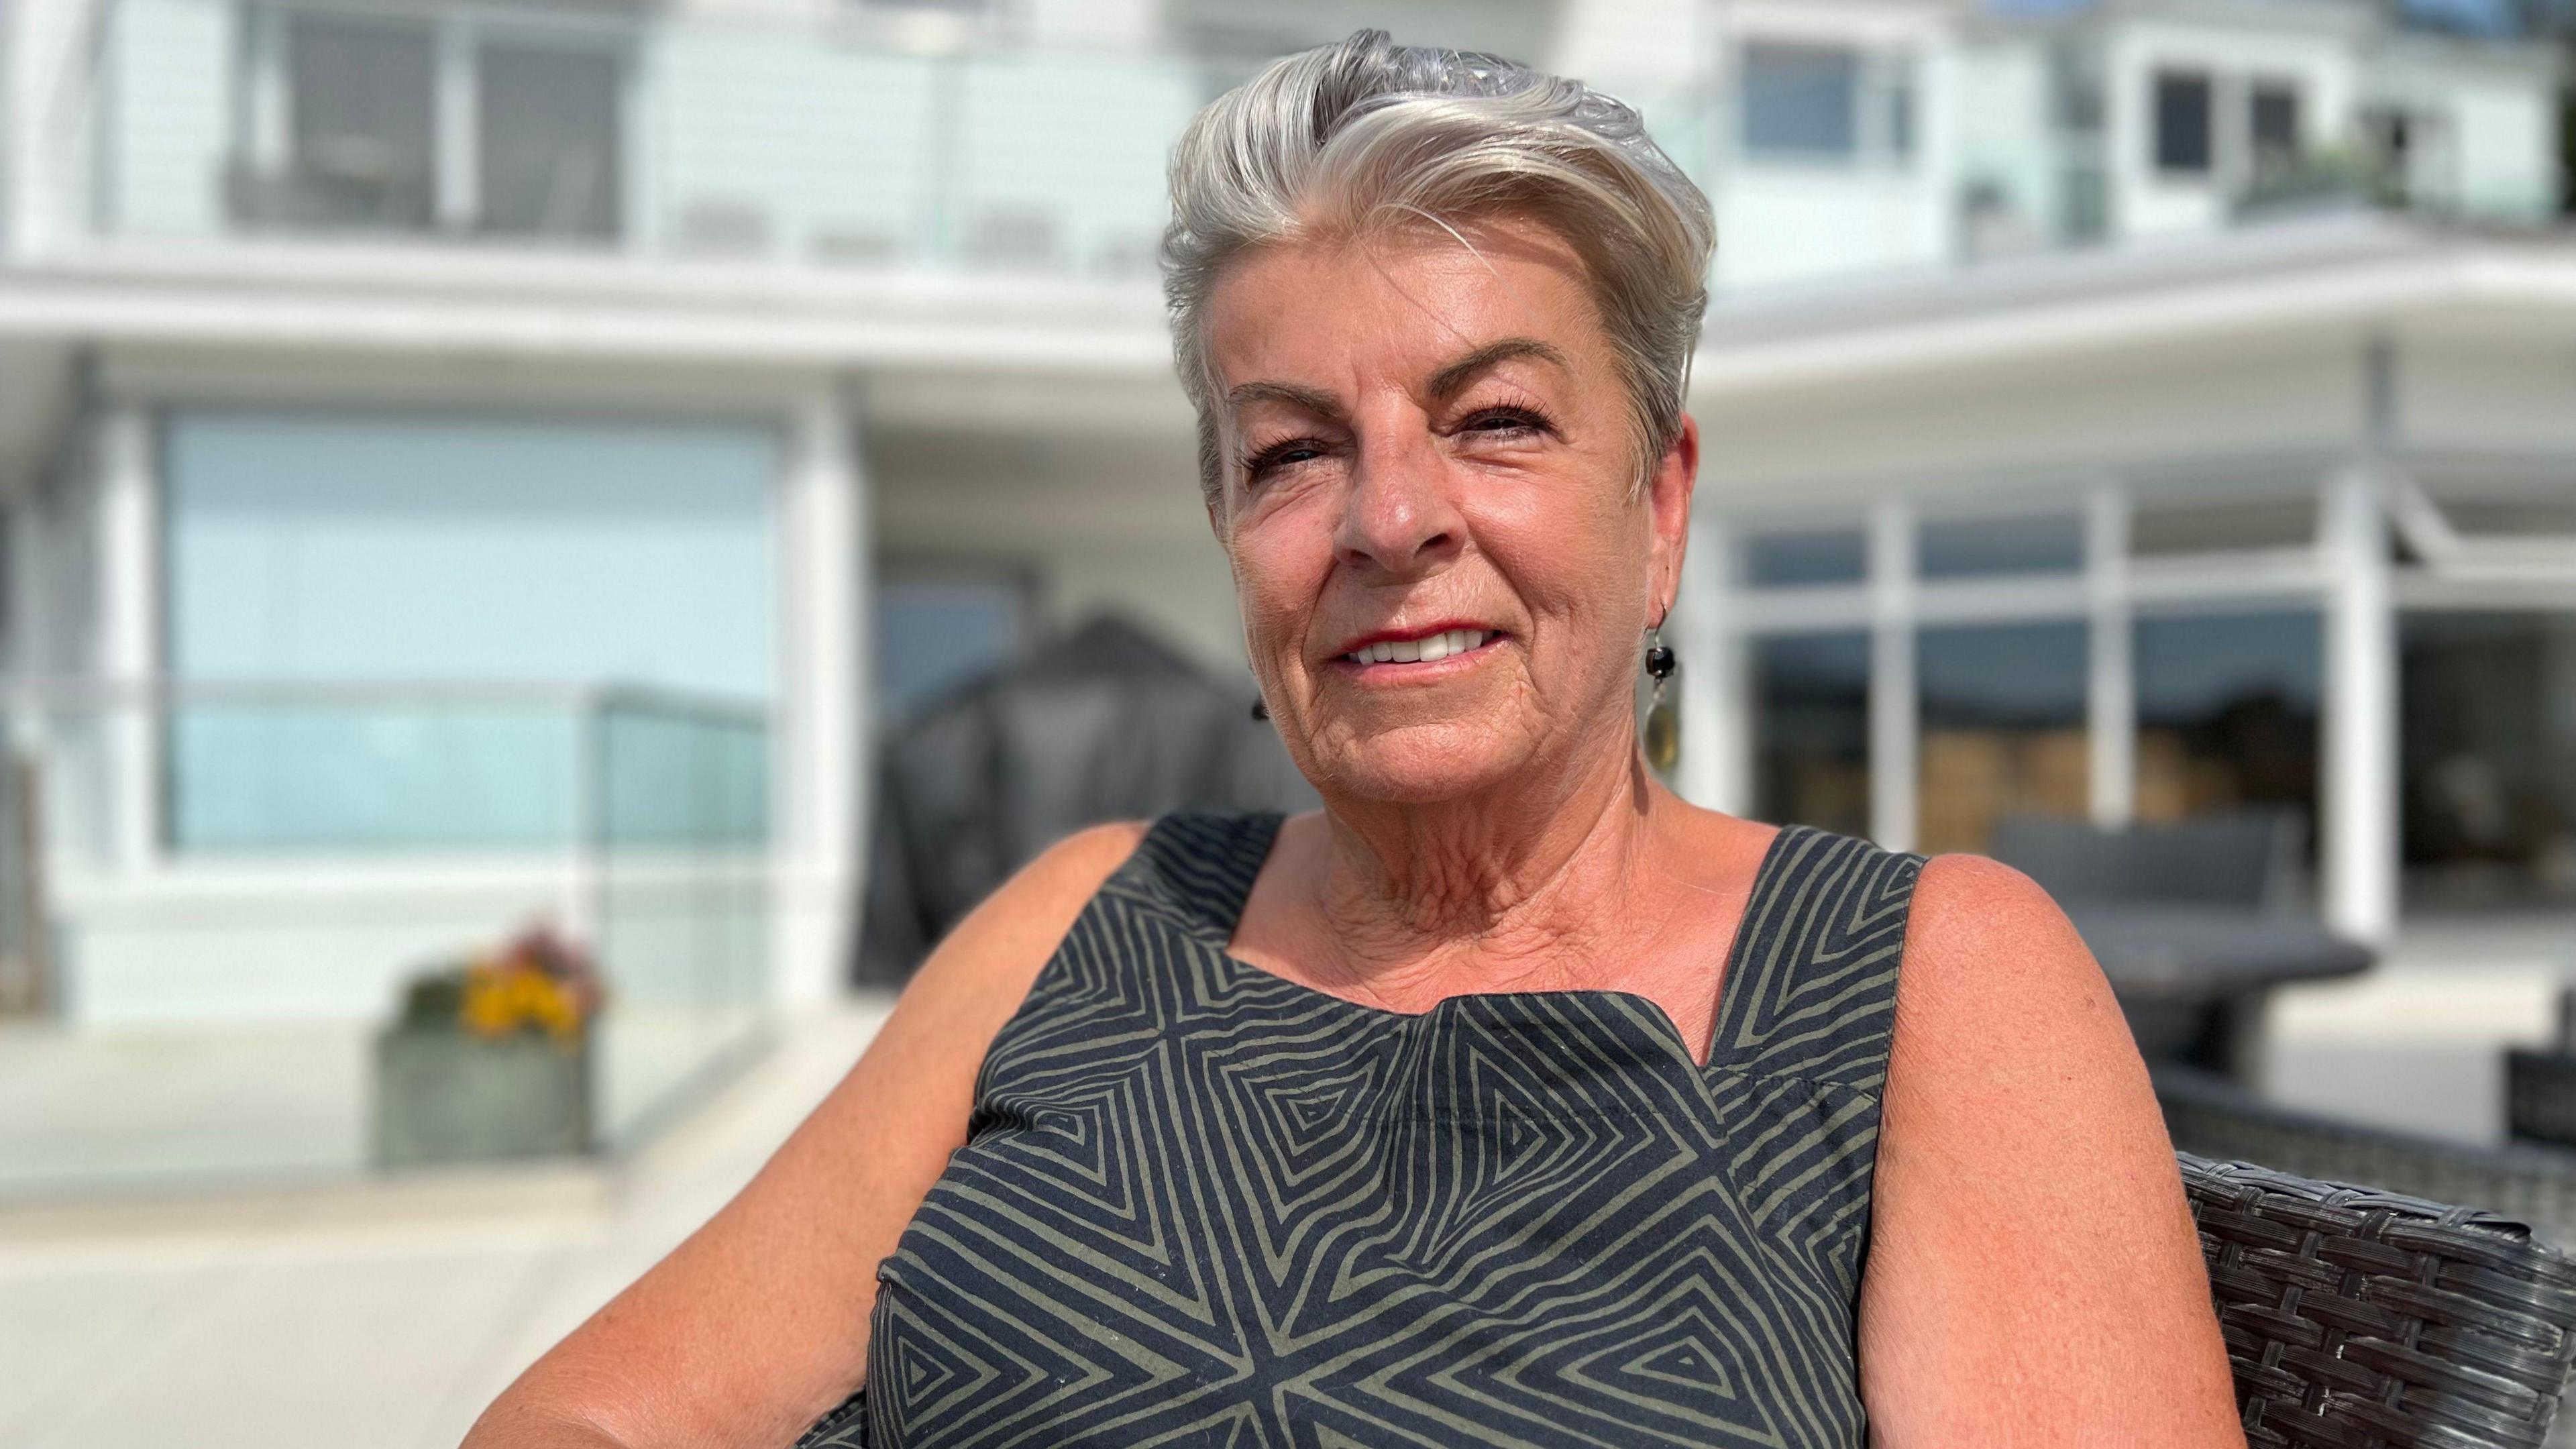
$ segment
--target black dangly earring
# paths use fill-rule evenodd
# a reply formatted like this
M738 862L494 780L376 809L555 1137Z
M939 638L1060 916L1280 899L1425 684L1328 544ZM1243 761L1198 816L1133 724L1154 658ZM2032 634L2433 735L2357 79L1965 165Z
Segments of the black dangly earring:
M1660 625L1650 629L1644 667L1654 682L1643 733L1643 747L1648 764L1660 774L1669 776L1679 759L1680 733L1676 706L1669 696L1669 686L1678 669L1676 652L1660 640Z
M1250 708L1251 718L1257 721L1268 721L1271 717L1264 698L1257 695Z

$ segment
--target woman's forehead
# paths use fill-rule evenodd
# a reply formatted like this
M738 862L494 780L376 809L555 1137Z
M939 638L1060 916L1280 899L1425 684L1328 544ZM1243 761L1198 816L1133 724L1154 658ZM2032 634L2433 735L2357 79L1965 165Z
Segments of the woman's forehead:
M1392 374L1427 385L1475 354L1494 350L1486 365L1524 359L1571 375L1606 359L1607 341L1573 249L1542 231L1487 226L1461 236L1400 234L1357 243L1278 245L1239 258L1216 287L1208 314L1208 357L1226 394L1261 381L1323 383L1357 373Z

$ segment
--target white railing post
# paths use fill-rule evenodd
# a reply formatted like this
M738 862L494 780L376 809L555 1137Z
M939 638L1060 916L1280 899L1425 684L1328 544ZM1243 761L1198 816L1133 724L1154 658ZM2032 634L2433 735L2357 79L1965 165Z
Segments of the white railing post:
M2375 337L2364 354L2364 439L2357 455L2323 482L2318 539L2325 582L2325 654L2321 863L2325 917L2331 926L2364 941L2385 941L2395 930L2398 912L2401 801L2397 632L2390 535L2381 495L2381 472L2396 430L2396 361L2391 341Z
M127 870L147 868L161 848L161 742L168 697L162 687L160 500L151 411L131 402L107 404L97 420L99 477L95 516L97 575L97 673L116 689L103 704L109 711L109 767L113 782L111 858Z
M2089 618L2087 717L2090 817L2097 826L2118 829L2135 818L2138 723L2133 651L2133 611L2128 594L2129 506L2125 490L2117 482L2105 482L2093 488L2086 502L2086 572Z
M1919 833L1918 798L1921 753L1914 608L1916 566L1911 508L1902 499L1879 502L1871 515L1867 548L1872 641L1868 698L1869 728L1870 830L1875 842L1888 851L1914 850Z

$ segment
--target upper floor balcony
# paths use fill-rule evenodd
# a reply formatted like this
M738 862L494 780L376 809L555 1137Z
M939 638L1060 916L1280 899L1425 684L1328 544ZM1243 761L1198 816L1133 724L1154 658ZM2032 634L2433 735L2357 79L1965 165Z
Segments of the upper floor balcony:
M973 26L888 26L877 6L851 5L818 19L410 0L50 0L80 17L43 94L14 102L33 138L10 147L19 175L0 179L0 247L33 259L100 243L275 242L459 256L596 258L800 268L806 272L1007 274L1148 286L1165 211L1164 157L1192 113L1255 63L1172 34L1155 45L1013 41ZM2222 228L2316 199L2452 214L2550 216L2560 183L2550 140L2525 121L2550 106L2552 79L2489 58L2413 60L2364 75L2342 60L2238 76L2192 54L1958 28L1930 13L1914 29L1836 39L1811 15L1777 34L1747 20L1675 39L1704 53L1645 82L1603 75L1719 205L1722 284L1938 266L1954 259L2172 230Z
M1210 87L1200 68L1170 56L906 49L877 37L746 19L702 20L496 6L351 7L249 0L102 0L58 143L83 152L87 164L62 180L85 193L54 217L57 232L124 238L286 237L480 248L866 265L969 265L1118 277L1149 272L1163 208L1163 150Z

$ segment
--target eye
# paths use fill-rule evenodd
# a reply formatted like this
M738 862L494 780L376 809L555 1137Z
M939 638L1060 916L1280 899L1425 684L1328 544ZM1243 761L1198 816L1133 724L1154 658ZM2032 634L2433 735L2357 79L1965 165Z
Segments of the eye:
M1463 433L1486 438L1505 438L1551 432L1554 426L1544 414L1525 406L1505 406L1484 409L1470 415L1459 430Z
M1244 459L1242 465L1248 480L1259 481L1281 470L1316 460L1324 456L1327 450L1322 442L1309 438L1298 438L1272 444L1253 453Z

